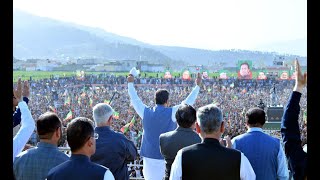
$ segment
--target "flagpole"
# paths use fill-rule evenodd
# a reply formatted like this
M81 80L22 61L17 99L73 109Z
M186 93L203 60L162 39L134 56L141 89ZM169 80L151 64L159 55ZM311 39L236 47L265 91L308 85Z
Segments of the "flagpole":
M112 96L110 100L109 101L109 105L111 105L113 99L116 93L117 94L119 93L115 91Z

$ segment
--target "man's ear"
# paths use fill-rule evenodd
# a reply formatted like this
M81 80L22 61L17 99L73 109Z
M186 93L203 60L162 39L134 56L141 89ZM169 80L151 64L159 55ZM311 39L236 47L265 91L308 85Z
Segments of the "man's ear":
M225 130L225 127L224 123L226 122L222 121L221 124L220 128L220 132L223 134Z
M55 135L58 139L59 138L62 136L62 131L60 126L58 129L57 127L57 130L55 131Z
M196 131L199 135L201 131L201 130L199 125L197 121L196 124Z
M107 121L107 123L110 123L111 124L113 117L113 115L111 115Z
M93 143L92 141L93 137L90 137L88 141L86 142L89 148L90 147L94 144Z

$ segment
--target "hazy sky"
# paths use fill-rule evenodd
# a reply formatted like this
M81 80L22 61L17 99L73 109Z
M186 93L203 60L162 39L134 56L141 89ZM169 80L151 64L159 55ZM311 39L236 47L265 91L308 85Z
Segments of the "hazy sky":
M13 7L33 14L88 26L99 27L116 34L133 38L150 44L188 47L209 49L213 50L222 49L236 49L259 50L255 48L268 44L307 38L307 0L192 0L89 0L13 0Z

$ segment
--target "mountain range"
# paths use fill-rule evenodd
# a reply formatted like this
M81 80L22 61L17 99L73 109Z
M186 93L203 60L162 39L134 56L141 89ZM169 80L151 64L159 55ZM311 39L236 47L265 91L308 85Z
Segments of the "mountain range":
M96 58L110 60L138 60L149 61L153 63L185 65L212 65L215 63L223 63L223 65L231 67L235 66L239 60L263 61L267 65L272 65L274 59L282 56L286 60L291 60L297 57L300 61L301 65L306 65L307 61L307 57L291 54L284 54L272 52L277 46L279 50L282 47L289 48L304 49L304 47L292 47L295 45L306 46L306 40L301 39L296 42L281 42L263 47L265 49L270 51L257 51L232 49L228 50L210 50L182 47L162 46L145 43L135 39L118 35L96 27L89 27L68 22L60 21L44 17L34 15L18 10L14 10L13 19L13 56L18 59L24 60L33 58L38 59L54 59L63 61L71 58L81 58L85 59Z

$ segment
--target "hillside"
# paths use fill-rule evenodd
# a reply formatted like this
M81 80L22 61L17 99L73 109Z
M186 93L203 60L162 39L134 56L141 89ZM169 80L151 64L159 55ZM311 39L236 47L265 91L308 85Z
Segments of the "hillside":
M244 50L221 50L217 51L180 47L156 46L145 43L132 38L120 36L106 31L100 28L88 27L67 22L63 22L43 17L36 16L23 12L15 10L13 18L13 56L18 59L41 58L64 60L71 58L98 58L114 60L144 60L156 63L164 63L181 64L181 62L191 65L211 65L217 62L223 62L225 66L231 67L236 65L237 61L246 59L256 61L262 61L267 65L271 65L273 60L279 56L285 56L286 61L298 57L302 65L306 65L306 57L280 54L275 52L264 52ZM286 47L285 42L280 45Z

